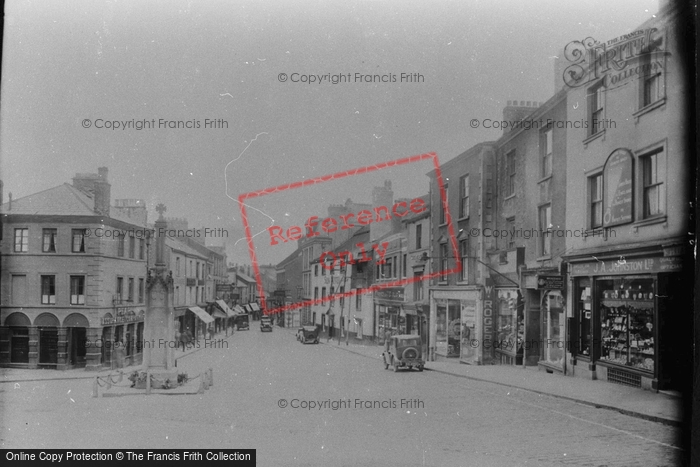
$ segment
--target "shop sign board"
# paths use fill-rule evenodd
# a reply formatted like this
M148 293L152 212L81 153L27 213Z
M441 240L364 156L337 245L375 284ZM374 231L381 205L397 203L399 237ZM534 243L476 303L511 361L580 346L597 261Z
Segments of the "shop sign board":
M572 275L579 276L648 273L672 272L681 271L683 266L682 257L655 257L653 258L636 258L627 260L623 258L616 260L599 261L583 263L573 263L571 270Z
M401 301L405 300L404 287L390 287L375 291L375 298L384 300Z
M564 287L564 279L562 275L538 275L537 280L537 288L547 290L562 290Z

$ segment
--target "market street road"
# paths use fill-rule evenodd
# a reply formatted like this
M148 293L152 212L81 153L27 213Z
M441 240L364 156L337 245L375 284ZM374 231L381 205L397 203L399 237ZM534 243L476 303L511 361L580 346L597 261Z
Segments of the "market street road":
M229 348L203 349L180 360L178 370L193 375L213 367L214 385L202 395L139 395L104 398L91 398L91 380L40 381L0 384L1 446L5 448L146 448L257 448L257 465L420 466L587 465L598 466L677 465L681 452L676 446L676 428L533 393L427 371L386 372L379 361L333 348L337 343L315 345L298 343L292 330L274 329L273 333L261 333L253 322L251 328L228 338Z

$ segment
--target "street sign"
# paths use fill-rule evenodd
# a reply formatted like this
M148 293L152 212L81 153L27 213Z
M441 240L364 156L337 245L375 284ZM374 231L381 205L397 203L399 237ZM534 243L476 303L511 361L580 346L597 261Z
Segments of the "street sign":
M557 290L562 290L564 287L564 279L562 275L546 275L548 276L541 275L537 275L537 283L538 289Z

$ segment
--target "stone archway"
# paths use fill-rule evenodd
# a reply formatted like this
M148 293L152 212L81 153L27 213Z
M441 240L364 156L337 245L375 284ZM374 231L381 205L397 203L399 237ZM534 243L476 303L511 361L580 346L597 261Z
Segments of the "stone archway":
M38 343L38 347L35 351L38 358L36 364L41 367L52 368L57 369L59 364L59 355L62 351L62 339L59 331L60 325L59 319L53 313L45 312L36 317L34 321L34 330L37 334L34 340L30 334L30 348L33 341Z
M29 364L29 331L31 324L30 320L23 312L14 312L7 316L4 323L1 331L2 335L0 339L9 343L8 353L2 352L2 363L25 364Z

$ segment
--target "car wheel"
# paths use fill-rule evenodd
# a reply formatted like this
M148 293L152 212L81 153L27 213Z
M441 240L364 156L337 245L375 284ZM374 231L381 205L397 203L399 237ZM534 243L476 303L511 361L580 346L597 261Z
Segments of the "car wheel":
M418 369L419 372L422 372L423 370L423 366L419 366Z

